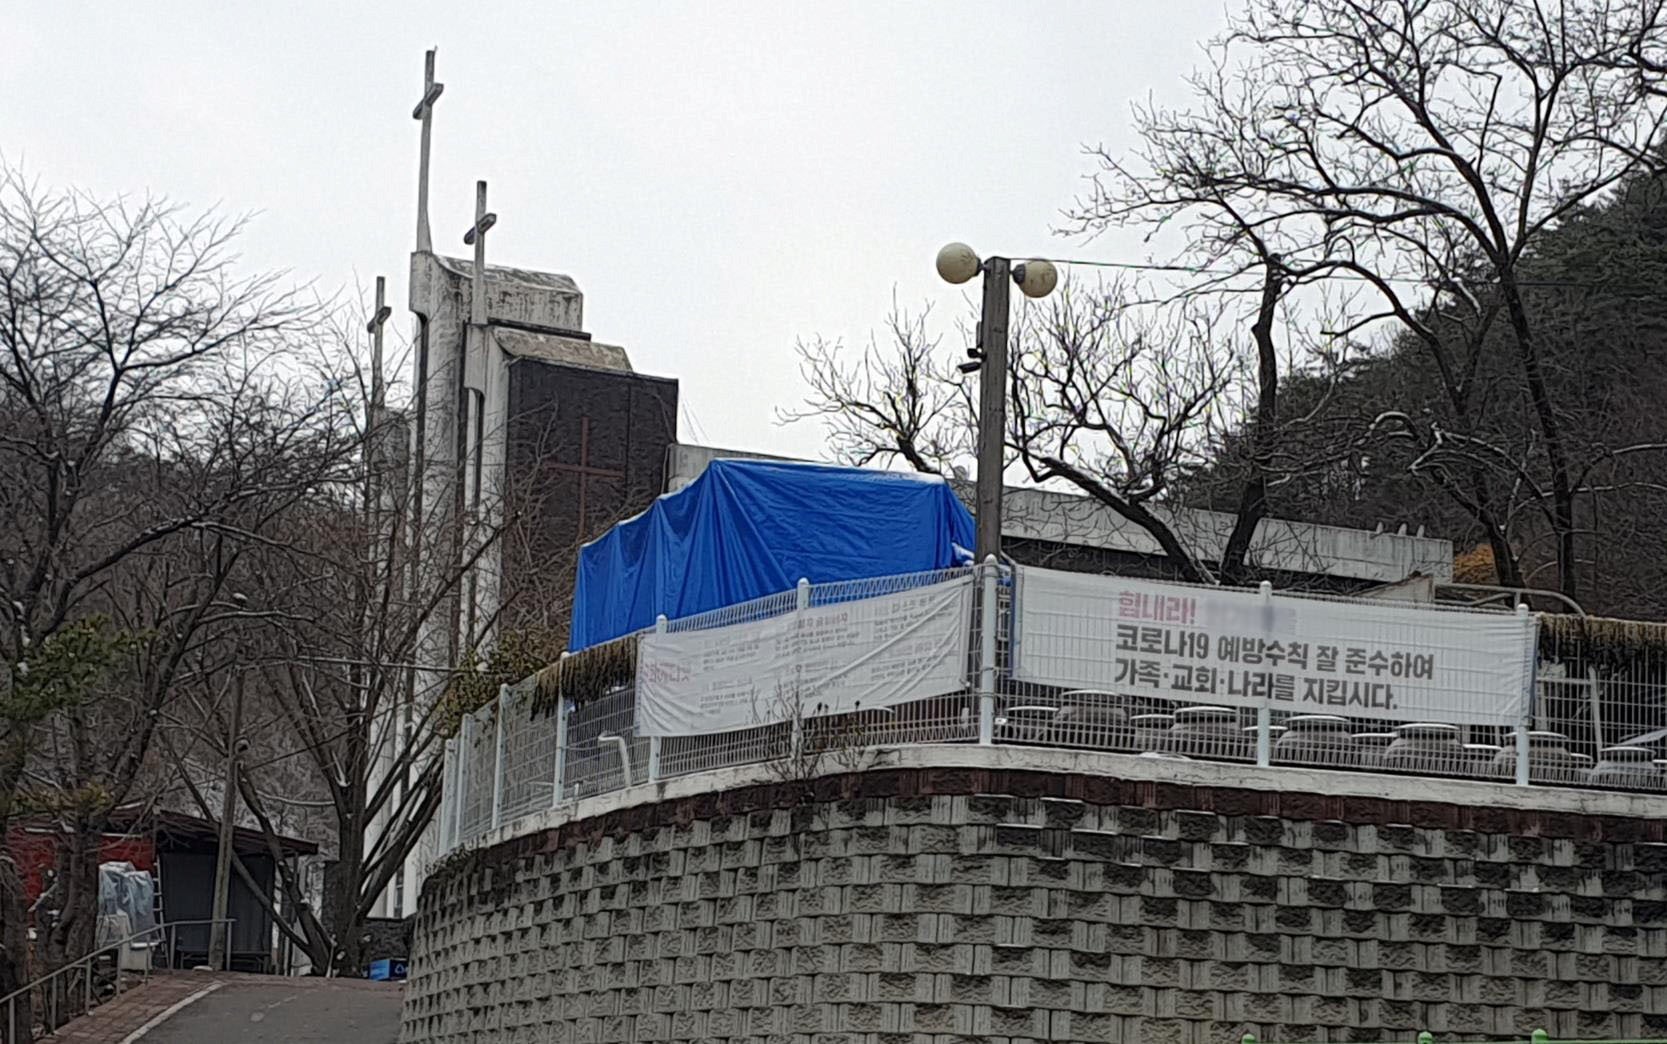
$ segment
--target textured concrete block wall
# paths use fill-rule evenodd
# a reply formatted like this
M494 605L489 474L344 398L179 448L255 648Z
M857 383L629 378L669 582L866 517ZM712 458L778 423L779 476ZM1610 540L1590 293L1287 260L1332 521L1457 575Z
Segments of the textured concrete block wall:
M828 782L814 801L787 787L763 787L635 808L563 826L456 859L429 880L418 915L404 1041L581 1044L946 1044L1045 1041L1237 1042L1243 1033L1290 1041L1409 1039L1422 1029L1450 1039L1521 1038L1541 1026L1557 1037L1667 1037L1667 853L1659 821L1515 812L1479 805L1400 802L995 771L896 770Z

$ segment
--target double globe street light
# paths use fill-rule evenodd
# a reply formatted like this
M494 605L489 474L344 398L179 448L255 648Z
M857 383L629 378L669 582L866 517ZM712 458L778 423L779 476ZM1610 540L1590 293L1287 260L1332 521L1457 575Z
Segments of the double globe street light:
M1004 459L1005 403L1008 369L1009 281L1018 285L1025 296L1036 300L1047 296L1058 284L1058 272L1053 264L1040 258L1013 263L1009 258L995 257L981 260L970 246L955 241L939 250L935 264L939 275L951 284L964 284L982 271L984 277L982 304L976 347L969 349L969 360L958 368L964 373L983 371L978 420L978 443L975 509L977 545L975 561L984 562L1000 554Z

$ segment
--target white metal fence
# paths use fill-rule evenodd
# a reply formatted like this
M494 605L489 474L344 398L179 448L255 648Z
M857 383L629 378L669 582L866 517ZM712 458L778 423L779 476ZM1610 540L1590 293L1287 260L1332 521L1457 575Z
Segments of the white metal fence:
M910 744L991 743L1097 750L1160 758L1234 761L1272 768L1289 765L1552 785L1667 791L1667 625L1637 625L1625 636L1558 617L1539 639L1535 694L1529 718L1514 726L1395 720L1352 708L1303 709L1300 705L1227 706L1184 691L1170 698L1130 694L1113 685L1089 689L1015 681L1013 659L1038 633L1035 619L1014 643L1019 598L1010 569L988 565L978 568L964 692L835 716L790 715L789 720L707 735L652 738L636 733L636 694L629 684L579 704L565 699L549 713L534 714L531 681L501 690L498 699L465 718L457 736L447 742L440 837L442 854L535 813L633 785L724 767L793 758L830 759L830 768L853 751ZM659 626L669 632L726 628L804 609L904 591L965 575L964 569L810 586ZM1433 650L1455 648L1464 616L1487 610L1426 607L1418 626ZM1064 621L1043 626L1104 628L1105 620ZM1315 597L1280 593L1278 599Z

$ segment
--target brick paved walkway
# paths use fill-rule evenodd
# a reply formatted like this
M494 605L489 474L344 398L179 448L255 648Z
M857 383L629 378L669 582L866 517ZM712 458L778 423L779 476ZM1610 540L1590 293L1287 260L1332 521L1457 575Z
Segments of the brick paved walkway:
M186 971L153 975L149 982L132 989L96 1008L88 1015L70 1022L48 1039L63 1044L118 1044L134 1031L185 998L215 982L243 977Z
M224 987L175 1014L145 1038L143 1044L371 1044L397 1044L400 1031L402 991L401 985L339 979L268 978L228 982Z
M265 999L267 993L307 995L313 999L299 1007L318 1018L327 1031L337 1022L351 1030L355 1014L371 1015L377 1032L330 1033L326 1036L305 1036L307 1040L351 1040L359 1044L380 1044L383 1029L392 1041L398 1029L399 984L373 983L362 980L293 978L199 971L156 973L147 984L133 988L60 1029L56 1035L45 1039L58 1044L118 1044L152 1019L206 987L218 983L216 991L188 1006L145 1038L170 1039L176 1021L191 1021L200 1007L219 995L237 994L221 1006L233 1009ZM232 1011L244 1037L257 1036L250 1024L268 1018L264 1011L253 1016L240 1010ZM233 1039L218 1027L200 1039L218 1042ZM181 1029L193 1041L202 1035L195 1030ZM261 1007L274 1009L292 996Z

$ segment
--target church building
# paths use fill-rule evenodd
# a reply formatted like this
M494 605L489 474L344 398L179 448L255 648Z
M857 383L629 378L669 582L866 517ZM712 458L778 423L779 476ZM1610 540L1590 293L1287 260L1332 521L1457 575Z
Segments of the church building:
M678 381L636 373L624 348L595 340L583 327L583 294L568 276L487 265L484 278L485 321L477 330L467 321L476 291L472 263L420 250L412 255L411 307L418 319L416 428L425 479L425 532L438 532L435 520L462 510L465 554L469 533L482 540L496 534L457 595L456 629L446 643L453 664L470 648L485 647L501 630L542 629L563 641L577 548L621 519L643 510L664 488L668 449L676 440Z
M415 249L410 256L409 305L415 319L411 404L398 426L410 432L408 495L397 509L406 523L399 553L411 564L404 597L421 620L401 712L385 724L376 746L372 785L397 770L401 750L421 748L420 724L459 666L487 660L500 634L527 631L555 649L565 644L578 548L614 523L643 510L664 490L669 448L676 442L677 380L636 373L624 348L598 341L584 328L584 295L569 276L487 263L488 240L497 216L487 209L487 183L477 182L475 223L452 241L473 251L470 259L452 257L436 247L427 212L433 108L444 87L434 81L433 51L428 55L424 94L412 116L422 122ZM377 904L377 915L400 919L413 910L423 866L435 850L432 828ZM385 829L396 799L367 828L367 841ZM406 768L396 787L414 787L415 768Z

